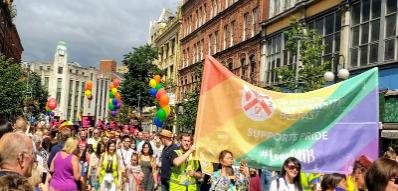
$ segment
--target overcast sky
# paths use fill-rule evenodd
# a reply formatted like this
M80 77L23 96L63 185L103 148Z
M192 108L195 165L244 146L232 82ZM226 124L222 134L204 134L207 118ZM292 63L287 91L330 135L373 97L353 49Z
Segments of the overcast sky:
M16 5L17 15L15 22L24 49L23 56L23 61L53 61L55 48L58 41L66 41L68 49L68 62L77 62L84 66L94 66L98 67L99 60L104 59L116 59L120 65L124 54L132 50L132 47L137 47L146 43L148 38L149 22L158 19L163 8L165 8L175 12L179 0L17 0L13 2Z

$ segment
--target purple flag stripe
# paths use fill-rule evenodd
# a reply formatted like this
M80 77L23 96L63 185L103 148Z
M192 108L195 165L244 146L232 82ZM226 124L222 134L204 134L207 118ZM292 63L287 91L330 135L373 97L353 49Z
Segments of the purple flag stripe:
M348 170L347 166L352 165L347 163L347 161L353 161L362 154L364 154L373 159L378 156L378 142L374 143L374 140L378 138L378 111L374 107L378 92L377 88L372 91L345 116L328 131L328 140L322 140L315 143L312 147L317 163L303 163L303 169L315 169L311 172L319 172L328 173L328 168L330 172L336 172L335 169L341 169L340 173L344 173ZM333 152L333 156L329 154Z

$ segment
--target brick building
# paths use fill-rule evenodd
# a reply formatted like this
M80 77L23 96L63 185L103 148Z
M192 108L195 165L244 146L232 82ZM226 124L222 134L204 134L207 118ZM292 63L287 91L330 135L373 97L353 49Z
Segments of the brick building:
M236 75L253 84L259 84L259 79L261 48L261 28L260 24L266 17L266 6L268 1L264 0L185 0L181 8L182 16L182 27L180 31L181 41L181 61L178 70L179 75L177 100L183 99L187 92L191 91L200 77L197 72L197 67L200 62L204 60L205 55L212 55Z
M0 52L6 56L6 57L14 59L15 63L20 63L21 59L21 56L23 49L16 26L14 25L12 20L15 15L15 11L12 7L12 1L1 1L0 4L0 20L1 18L0 27Z

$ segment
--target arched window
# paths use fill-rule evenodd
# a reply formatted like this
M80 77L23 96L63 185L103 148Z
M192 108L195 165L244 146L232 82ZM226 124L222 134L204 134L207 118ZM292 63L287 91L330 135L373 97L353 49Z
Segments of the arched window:
M249 57L250 63L250 75L249 73L250 83L254 84L253 83L255 82L254 77L255 79L255 69L256 63L255 56L254 54Z
M243 58L242 56L240 61L241 67L241 77L244 81L246 78L246 69L245 67L246 63L246 59L244 55Z

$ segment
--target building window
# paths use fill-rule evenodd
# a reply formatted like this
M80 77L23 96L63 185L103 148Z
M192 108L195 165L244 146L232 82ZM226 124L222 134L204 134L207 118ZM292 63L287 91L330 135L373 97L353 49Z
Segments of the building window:
M69 119L70 120L72 108L72 96L73 90L72 92L73 86L73 82L75 81L71 80L70 80L69 84L69 88L68 92L69 92L68 98L67 115L67 119Z
M283 38L281 34L275 36L268 39L267 38L266 53L266 58L267 66L266 70L267 74L267 83L273 83L277 82L276 71L275 69L280 67L282 62L281 63L282 55L281 57L282 38Z
M39 66L39 70L43 70L43 66Z
M204 47L203 49L204 43L204 39L201 40L200 49L200 60L203 60L203 51Z
M209 36L209 41L208 54L211 55L212 55L213 52L212 51L213 44L212 46L213 42L212 44L213 40L212 35L211 33Z
M84 93L85 89L85 83L82 82L81 85L80 100L80 111L85 111L83 110L84 106L84 101L85 91Z
M56 98L57 102L60 106L61 103L61 99L62 87L62 78L58 78L57 81L57 85Z
M360 67L372 64L377 64L381 60L387 61L395 59L396 53L396 20L397 0L364 0L352 5L351 12L351 32L350 65L351 68ZM379 55L379 46L384 43L384 49L381 51L383 55ZM386 11L382 13L381 8L382 5L386 5ZM384 38L380 39L380 34L384 34ZM382 27L384 23L384 30Z
M204 21L203 16L203 11L201 6L199 9L199 24L200 26L203 25L203 19Z
M246 80L246 59L244 54L240 61L241 67L241 79Z
M225 27L224 25L223 38L223 49L224 51L227 47L228 32L228 25L226 25Z
M255 81L254 79L256 62L255 59L255 55L251 55L249 58L250 62L250 75L249 73L250 83L252 83L252 85Z
M316 19L309 22L308 23L309 28L314 30L320 35L322 35L323 39L323 44L325 48L322 54L322 61L323 63L328 62L334 62L338 65L339 59L340 40L341 20L341 13L342 12L338 11L321 17Z
M58 74L62 74L63 72L63 67L58 67Z
M225 8L229 7L229 1L231 0L225 0Z
M214 40L214 53L217 53L219 49L219 36L218 31L215 31Z
M397 32L396 28L397 18L397 1L395 0L387 0L386 5L385 26L385 38L384 36L385 49L384 60L387 61L396 59L397 41Z
M306 0L270 0L269 3L269 18L271 18L295 6L295 4Z
M258 10L256 7L254 10L253 8L253 12L252 17L253 15L252 22L252 37L254 37L257 32L258 15Z
M196 30L199 26L199 16L200 18L199 14L199 10L197 8L196 13L195 17L196 15L195 20L195 28Z
M44 77L44 86L47 88L49 88L49 77Z
M231 72L233 70L233 66L232 59L228 64L228 68Z
M244 16L243 28L242 35L242 41L245 41L247 38L248 32L247 34L248 26L248 21L249 23L248 18L248 13L245 13Z
M229 47L235 46L234 45L234 40L235 26L235 21L233 21L231 22L230 37L230 46Z

